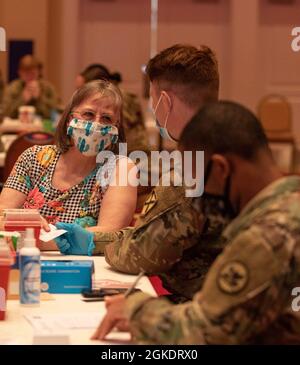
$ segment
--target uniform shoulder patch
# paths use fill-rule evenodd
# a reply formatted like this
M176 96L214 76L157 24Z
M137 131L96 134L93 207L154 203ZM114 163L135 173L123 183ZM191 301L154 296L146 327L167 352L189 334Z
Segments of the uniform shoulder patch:
M221 291L227 294L237 294L243 290L247 286L249 279L249 273L248 269L242 262L238 261L232 261L223 265L220 270L217 277L217 285Z
M154 189L150 194L146 201L145 201L141 214L143 216L147 215L152 209L156 204L158 200L157 195Z

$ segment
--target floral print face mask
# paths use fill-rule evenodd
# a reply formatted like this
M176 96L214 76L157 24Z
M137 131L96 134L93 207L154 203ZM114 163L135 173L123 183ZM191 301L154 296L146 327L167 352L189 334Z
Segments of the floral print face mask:
M93 121L86 121L75 118L70 121L67 131L67 135L73 138L75 145L82 154L86 156L96 156L100 152L108 148L112 144L116 144L118 140L118 128L115 126L92 122Z

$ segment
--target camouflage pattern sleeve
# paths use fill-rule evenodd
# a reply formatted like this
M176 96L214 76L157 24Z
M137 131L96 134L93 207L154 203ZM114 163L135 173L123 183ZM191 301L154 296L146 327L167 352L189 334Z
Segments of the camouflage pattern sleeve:
M135 294L127 299L127 314L130 320L131 331L136 342L148 344L245 344L262 342L271 343L275 336L270 329L279 323L291 306L291 288L299 282L299 264L300 260L299 245L299 222L287 222L284 215L278 216L274 218L262 220L237 234L214 263L207 275L202 291L195 295L192 301L177 306L169 303L164 299L155 299ZM276 341L283 341L290 336L288 332L292 326L283 327L280 332L280 338ZM298 325L293 327L300 328L298 320ZM300 338L298 333L298 343Z
M192 203L192 199L183 197L183 188L171 186L169 187L158 187L154 189L145 203L141 218L134 229L128 231L119 239L105 246L105 254L106 260L114 269L122 272L136 274L142 269L151 275L169 270L172 265L181 259L184 250L196 244L203 225L203 218L199 212L195 208Z
M232 219L227 213L224 201L216 197L208 196L194 199L194 203L205 217L205 225L197 239L199 243L185 250L180 261L175 264L168 272L160 273L159 276L162 281L163 287L172 293L172 302L181 303L192 299L195 294L201 289L208 271L218 255L222 252L227 241L225 238L221 240L222 232Z
M58 98L56 94L56 92L54 88L49 82L44 80L40 80L41 94L39 98L30 103L36 107L37 113L45 118L50 118L51 116L51 112L52 110L57 108L58 102Z
M3 115L12 118L17 118L18 116L18 108L22 105L24 104L22 96L22 85L20 81L16 80L12 82L4 89L2 108L3 106Z
M40 80L39 82L41 90L40 98L36 99L31 99L26 105L33 105L36 109L36 113L40 115L44 118L50 118L51 114L51 110L56 108L58 103L58 99L54 88L49 82L44 80ZM3 111L4 115L13 118L18 118L18 108L23 105L25 105L22 95L24 86L21 80L17 79L9 84L5 90L3 98Z
M123 100L123 124L126 138L128 154L134 151L143 151L149 154L150 150L147 135L147 131L145 126L143 114L141 105L136 95L122 90Z
M121 245L121 241L125 239L125 237L130 236L130 232L134 229L129 227L127 228L119 231L111 232L95 232L94 235L94 240L95 248L93 252L93 255L102 255L104 254L104 250L107 244L115 242L117 244L118 241Z
M171 187L167 191L166 188L157 188L152 191L145 203L140 217L136 223L134 228L130 227L116 232L95 232L94 241L96 247L93 254L103 254L105 250L103 249L111 242L110 249L106 253L106 259L109 263L113 255L120 249L121 245L132 241L132 238L135 234L144 224L149 222L169 208L174 206L183 195L183 189ZM165 198L163 198L163 192L168 192ZM157 200L162 197L163 199Z

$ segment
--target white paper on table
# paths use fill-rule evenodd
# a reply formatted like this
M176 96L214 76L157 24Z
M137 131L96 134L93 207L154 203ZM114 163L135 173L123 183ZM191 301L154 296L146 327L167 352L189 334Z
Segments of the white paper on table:
M54 332L63 330L86 329L96 329L104 315L105 314L98 311L94 312L82 313L81 312L75 313L42 314L34 315L23 315L26 319L32 326L36 331L45 332Z
M43 229L41 229L39 239L44 242L48 242L62 235L68 231L61 229L57 229L55 225L49 224L50 230L50 232L47 232Z
M61 336L63 334L66 336L72 336L75 330L87 330L94 331L99 326L100 322L105 316L106 311L103 307L102 311L83 313L82 312L49 314L24 315L24 317L31 325L37 338L45 335L54 336L51 342L58 341L58 337L55 336ZM110 340L114 344L120 344L129 343L131 339L131 336L129 332L120 332L116 329L114 329L106 336L105 343ZM49 342L50 337L46 340Z

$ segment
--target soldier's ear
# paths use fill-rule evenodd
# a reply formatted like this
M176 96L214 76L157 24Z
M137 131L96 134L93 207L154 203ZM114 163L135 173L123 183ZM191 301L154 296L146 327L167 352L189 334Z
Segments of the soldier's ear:
M214 178L215 179L221 182L225 182L230 173L231 169L229 161L223 155L219 154L215 154L211 156L212 163L212 167L211 174Z

